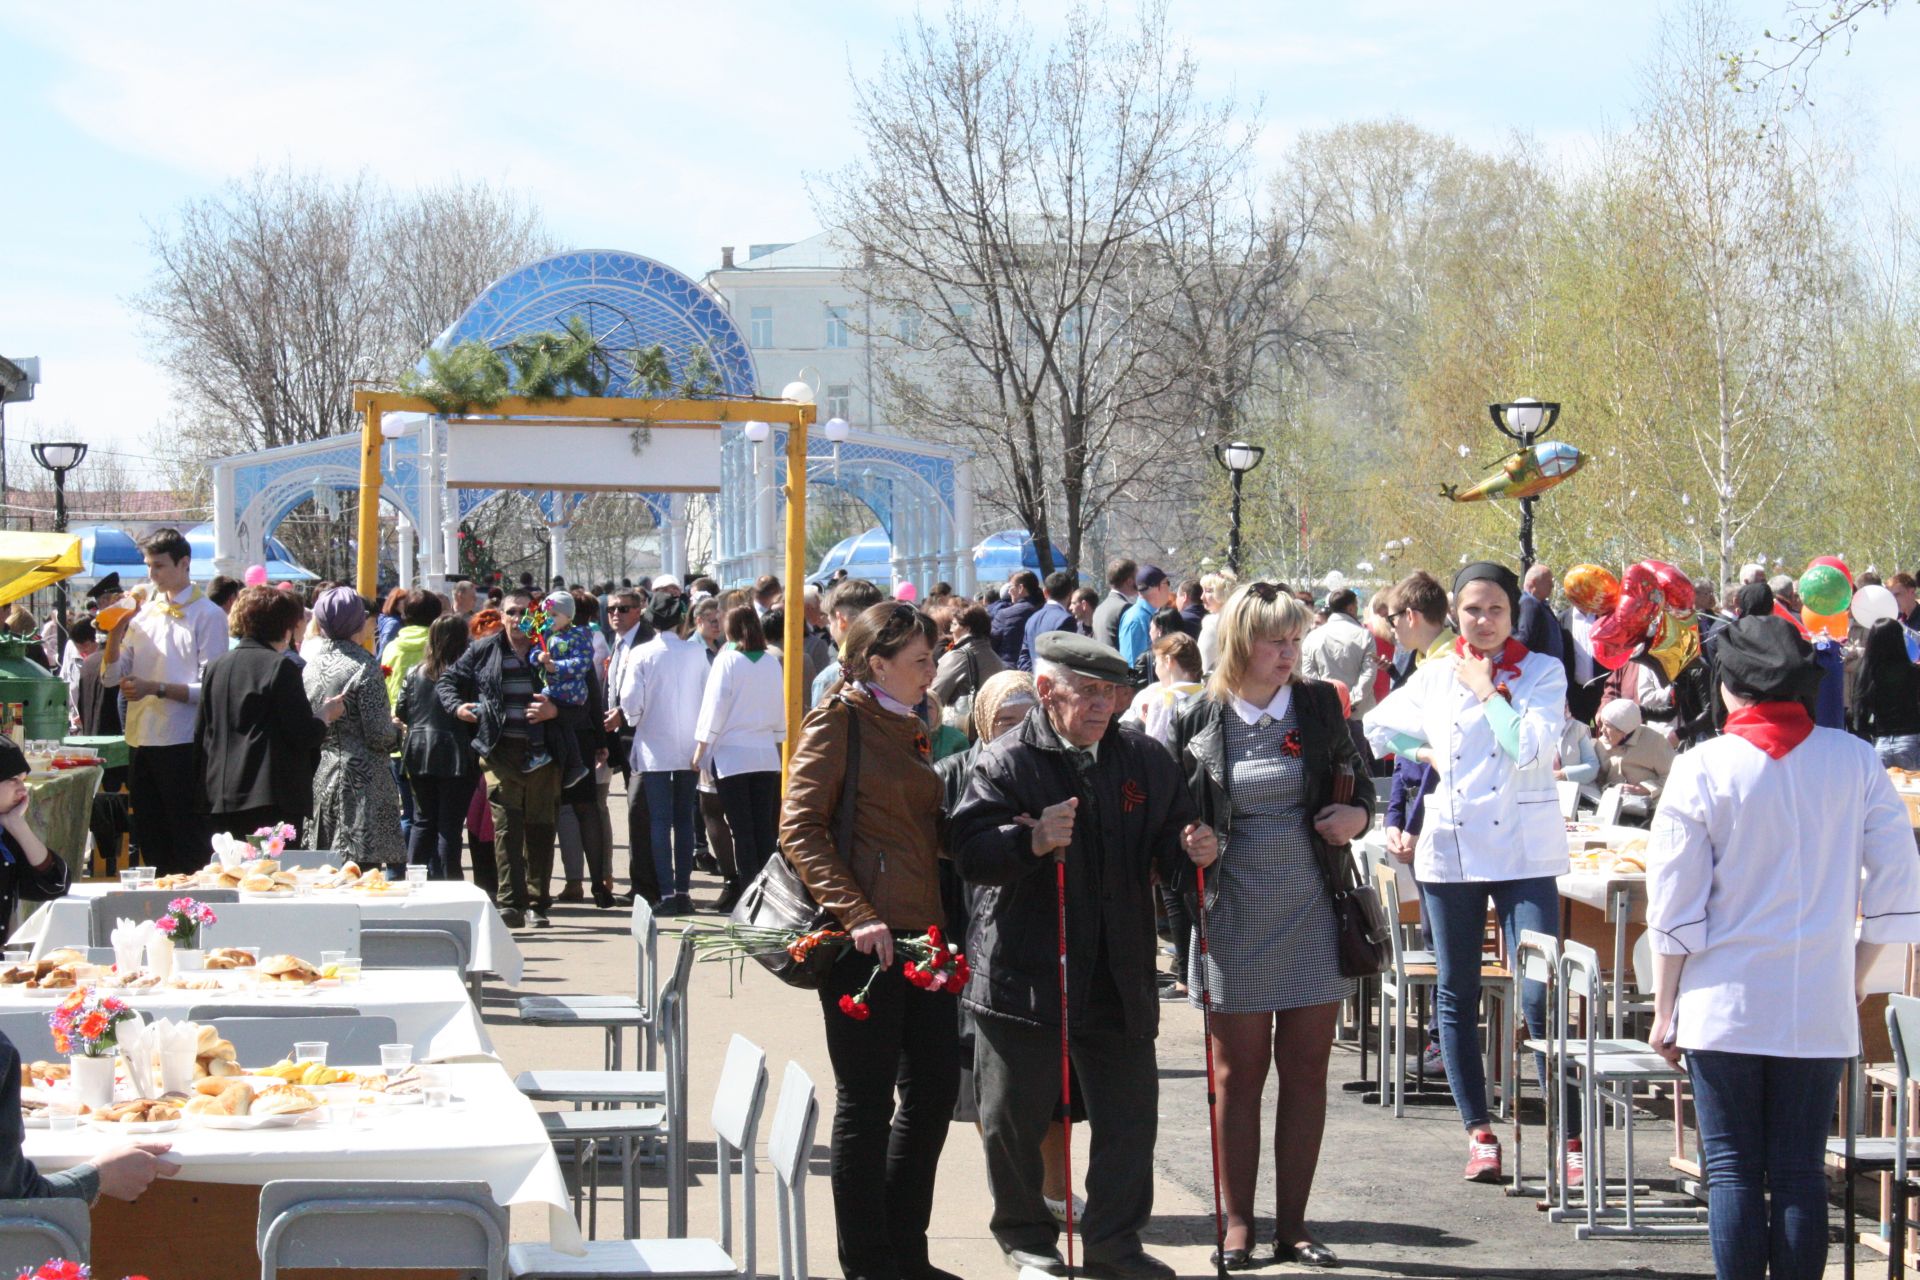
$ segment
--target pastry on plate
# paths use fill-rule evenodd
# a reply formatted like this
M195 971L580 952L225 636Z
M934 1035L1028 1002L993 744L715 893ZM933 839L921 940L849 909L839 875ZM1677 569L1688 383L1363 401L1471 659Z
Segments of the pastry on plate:
M263 982L304 985L318 981L323 976L317 967L293 955L282 954L266 958L260 962L257 968Z
M238 948L223 947L210 949L204 956L203 967L208 970L221 970L253 967L256 962L255 956L249 951Z
M304 1088L288 1084L269 1087L252 1100L251 1115L285 1115L300 1114L314 1110L321 1104L318 1097Z

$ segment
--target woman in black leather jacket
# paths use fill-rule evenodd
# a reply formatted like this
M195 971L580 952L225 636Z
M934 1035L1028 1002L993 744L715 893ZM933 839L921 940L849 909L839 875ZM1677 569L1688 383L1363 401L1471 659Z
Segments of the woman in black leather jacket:
M472 728L448 711L436 693L437 678L467 650L469 639L466 619L449 614L436 620L430 628L426 658L407 676L395 718L406 728L401 763L415 795L415 819L409 833L409 863L428 866L431 879L461 879L460 854L464 822L480 770L471 744Z

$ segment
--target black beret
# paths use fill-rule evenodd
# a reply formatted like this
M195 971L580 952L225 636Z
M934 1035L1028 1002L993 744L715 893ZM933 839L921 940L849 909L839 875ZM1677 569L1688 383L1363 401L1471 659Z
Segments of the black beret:
M1814 658L1812 646L1790 622L1775 615L1743 616L1722 631L1715 651L1719 680L1730 692L1747 699L1764 702L1796 701L1809 702L1817 695L1824 673Z

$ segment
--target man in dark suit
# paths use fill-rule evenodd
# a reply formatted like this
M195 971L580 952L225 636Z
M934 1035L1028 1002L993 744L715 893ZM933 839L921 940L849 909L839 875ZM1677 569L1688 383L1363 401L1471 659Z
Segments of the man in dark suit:
M1110 592L1096 608L1092 622L1092 637L1111 648L1118 648L1118 636L1121 619L1136 597L1136 561L1122 557L1108 561L1106 576Z
M1554 582L1551 570L1537 563L1527 571L1524 579L1519 611L1514 630L1515 637L1530 650L1564 660L1565 644L1558 621L1551 611L1550 604Z

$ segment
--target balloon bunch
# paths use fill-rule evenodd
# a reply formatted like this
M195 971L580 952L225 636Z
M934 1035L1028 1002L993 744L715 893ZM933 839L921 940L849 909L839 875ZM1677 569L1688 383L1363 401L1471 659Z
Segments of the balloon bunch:
M542 654L547 653L549 638L560 628L557 618L539 605L534 605L518 619L516 624L521 633L532 637Z
M1616 670L1642 652L1656 660L1671 682L1700 655L1700 636L1695 610L1695 593L1691 581L1676 567L1654 559L1633 564L1620 579L1598 564L1575 564L1565 575L1562 587L1572 604L1596 618L1588 634L1595 662L1609 670Z
M1799 580L1798 589L1802 604L1801 621L1810 636L1844 641L1849 629L1849 609L1854 596L1852 574L1843 561L1836 557L1822 556L1811 561Z

